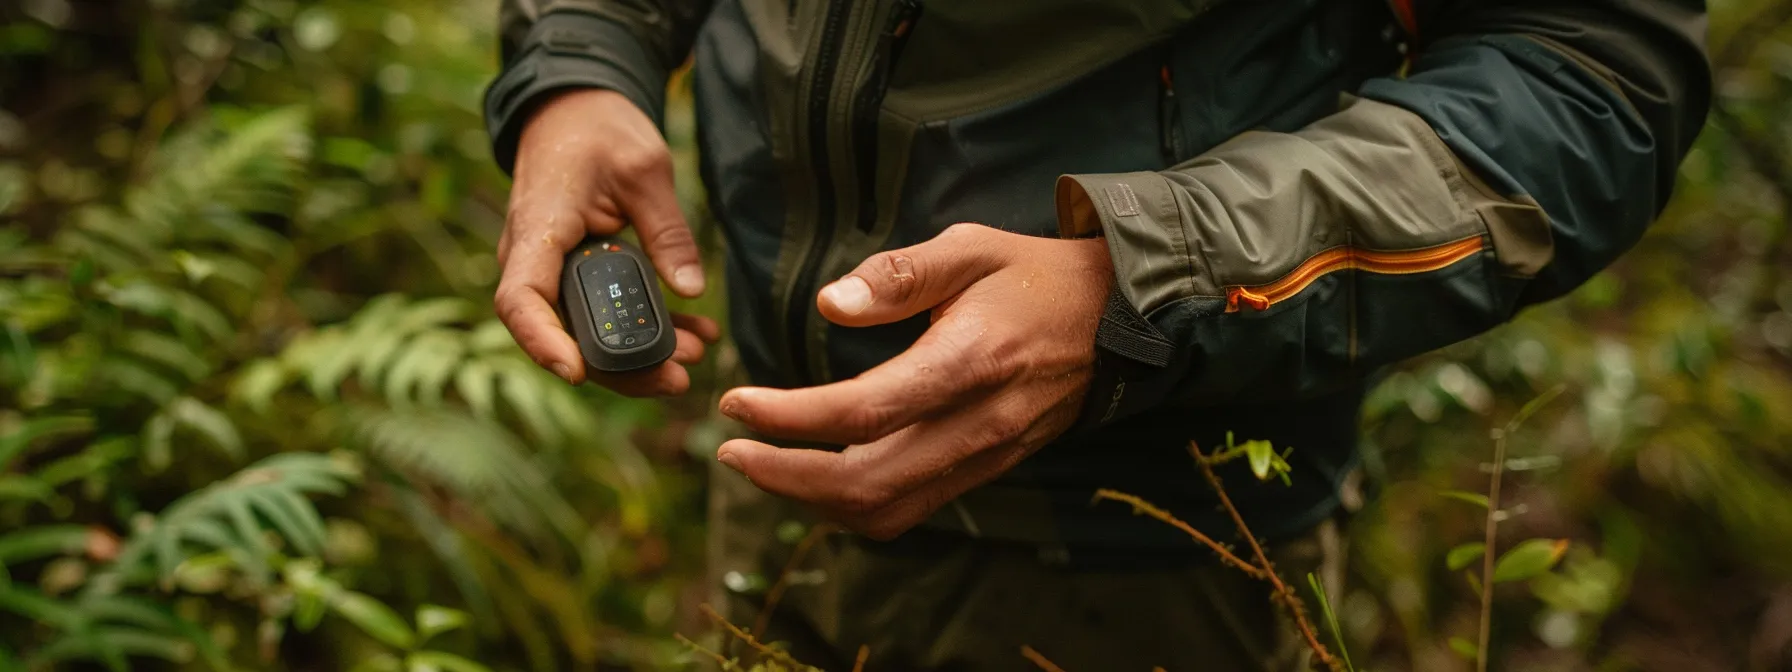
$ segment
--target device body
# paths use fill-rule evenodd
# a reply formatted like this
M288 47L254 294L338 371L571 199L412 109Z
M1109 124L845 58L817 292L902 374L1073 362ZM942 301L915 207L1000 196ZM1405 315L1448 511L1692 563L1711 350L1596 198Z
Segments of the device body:
M588 237L566 256L561 279L559 309L567 329L574 338L589 368L601 372L625 372L654 366L668 359L676 347L676 337L651 261L637 248L618 237Z

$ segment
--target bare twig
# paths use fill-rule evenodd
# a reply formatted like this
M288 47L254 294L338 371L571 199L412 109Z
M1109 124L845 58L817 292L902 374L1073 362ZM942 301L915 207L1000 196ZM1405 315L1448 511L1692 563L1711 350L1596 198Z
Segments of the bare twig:
M722 670L730 670L735 668L735 662L721 654L705 647L679 633L674 633L675 639L694 651L705 655L715 660Z
M1272 585L1274 597L1295 622L1300 632L1319 663L1327 669L1340 672L1344 669L1342 664L1317 637L1315 629L1307 616L1303 601L1278 576L1271 561L1231 500L1208 458L1202 453L1197 443L1191 440L1189 448L1203 475L1212 487L1223 507L1231 517L1240 535L1245 539L1266 579Z
M1500 500L1506 449L1506 431L1500 431L1495 438L1494 457L1486 519L1485 517L1480 604L1480 616L1476 662L1477 672L1486 672L1491 630L1492 582L1495 560L1494 551L1498 521L1497 513Z
M725 619L708 604L703 604L700 608L701 612L714 623L721 627L733 637L745 643L764 657L774 660L796 669L807 669L811 667L801 663L788 654L761 643L750 633L742 629Z
M1565 385L1557 385L1532 399L1519 409L1504 427L1494 431L1494 454L1484 530L1480 603L1480 615L1476 663L1478 672L1487 670L1491 630L1491 615L1496 533L1499 519L1502 479L1506 464L1507 438L1536 412L1566 389Z
M789 585L790 577L818 541L838 528L830 524L822 523L814 526L796 545L781 572L767 593L765 602L754 622L753 632L763 633L767 631L770 619Z
M1168 512L1149 503L1137 496L1108 489L1102 489L1095 492L1094 501L1108 500L1125 503L1132 506L1135 514L1149 516L1177 528L1214 552L1224 563L1237 569L1254 578L1268 581L1270 574L1240 558L1224 545L1214 540Z
M1040 669L1046 672L1066 672L1029 645L1023 645L1021 648L1021 655L1030 661Z
M862 644L858 651L853 668L853 672L864 672L864 667L869 655L869 646Z

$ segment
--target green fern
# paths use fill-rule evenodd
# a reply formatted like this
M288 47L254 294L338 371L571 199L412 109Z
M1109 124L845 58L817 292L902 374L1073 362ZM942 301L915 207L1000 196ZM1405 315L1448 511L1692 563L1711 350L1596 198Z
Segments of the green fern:
M57 663L79 660L98 661L114 672L131 669L128 660L133 657L157 658L177 663L191 662L195 657L201 658L214 670L230 669L223 654L203 630L174 614L164 605L139 597L89 593L70 600L57 600L21 586L0 584L0 611L8 611L55 628L59 634L27 658L26 665L33 669L46 669Z
M306 496L316 494L341 495L358 475L356 468L337 457L305 453L288 453L271 456L226 479L186 495L170 505L146 527L136 532L123 546L115 565L128 577L141 567L153 564L153 575L167 586L191 547L224 552L252 579L264 584L269 578L269 561L274 552L263 531L270 528L279 533L298 554L310 556L320 554L324 540L323 521Z

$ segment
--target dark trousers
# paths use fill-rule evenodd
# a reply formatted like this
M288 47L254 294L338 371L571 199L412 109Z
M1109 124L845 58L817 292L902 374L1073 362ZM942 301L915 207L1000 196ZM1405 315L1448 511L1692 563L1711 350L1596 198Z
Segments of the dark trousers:
M1120 670L1218 671L1251 670L1278 672L1307 669L1307 651L1296 632L1271 603L1269 585L1208 559L1177 563L1108 563L1099 568L1069 567L1046 561L1035 547L940 533L908 535L885 544L840 531L817 538L786 578L787 588L769 616L761 617L768 587L779 579L797 545L776 533L788 521L813 522L799 507L759 491L734 472L718 467L712 471L710 514L711 601L730 621L747 629L763 619L762 641L782 642L799 662L831 671L850 671L861 644L869 647L868 671L973 670L1036 670L1020 651L1026 644L1068 672ZM1301 536L1266 549L1282 576L1313 606L1305 575L1314 571L1335 597L1344 561L1337 523L1327 522ZM735 643L731 654L751 659L747 648Z

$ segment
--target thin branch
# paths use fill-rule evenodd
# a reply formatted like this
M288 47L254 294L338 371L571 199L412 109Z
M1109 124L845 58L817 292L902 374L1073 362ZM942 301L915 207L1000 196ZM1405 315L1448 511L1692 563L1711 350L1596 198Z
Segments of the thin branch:
M1102 489L1095 492L1094 501L1108 500L1129 504L1133 508L1135 515L1145 515L1168 524L1182 531L1214 552L1224 563L1237 569L1254 578L1267 581L1270 574L1240 558L1224 545L1214 540L1168 512L1149 503L1137 496L1108 489Z
M801 663L788 654L770 647L759 641L751 634L725 619L708 604L703 604L700 608L701 612L708 618L738 640L742 641L765 657L799 670L810 669L810 666Z
M818 541L838 528L830 524L822 523L814 526L797 544L778 577L767 593L765 602L754 622L752 631L762 633L767 631L770 619L788 588L790 577Z
M1326 669L1340 671L1344 669L1341 663L1318 638L1315 630L1307 615L1302 600L1281 579L1274 570L1274 566L1233 503L1209 460L1201 451L1197 443L1191 440L1189 448L1203 475L1212 487L1223 507L1231 517L1239 533L1247 542L1260 568L1273 588L1275 598L1294 620L1309 648Z
M868 659L869 653L869 646L862 644L858 651L853 668L853 672L864 672L864 667Z
M1030 661L1040 669L1046 672L1065 672L1065 671L1029 645L1023 645L1021 648L1021 655Z
M709 649L686 637L680 633L674 633L675 639L694 651L705 655L716 660L721 670L730 670L735 669L736 665L734 661L725 657L721 654Z
M1495 448L1486 518L1484 524L1484 536L1480 602L1480 616L1476 662L1477 672L1486 672L1491 633L1492 581L1495 562L1494 552L1503 473L1505 460L1507 431L1501 431L1495 438Z

